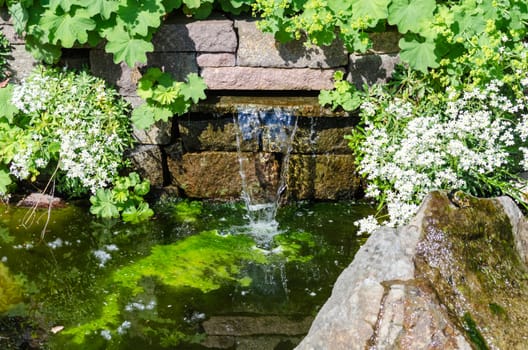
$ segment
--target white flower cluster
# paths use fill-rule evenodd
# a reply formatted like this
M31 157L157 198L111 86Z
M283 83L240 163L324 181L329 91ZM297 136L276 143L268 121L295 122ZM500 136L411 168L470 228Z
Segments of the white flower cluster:
M32 133L31 137L24 138L25 143L20 145L10 164L10 173L20 179L25 179L37 169L43 169L53 160L57 161L59 168L68 179L78 180L82 187L95 193L97 189L106 187L117 174L122 161L122 153L130 142L130 134L126 125L123 107L115 104L113 94L107 91L103 81L92 77L85 73L78 75L71 73L37 69L19 85L15 86L11 101L29 120L27 127Z
M528 148L524 146L528 137L528 98L513 101L500 93L502 83L494 80L483 89L476 89L460 94L448 90L448 100L443 106L432 111L426 109L422 110L398 99L389 100L388 105L373 106L372 102L366 103L363 116L374 117L373 109L378 113L383 113L391 120L410 119L398 125L392 124L380 125L366 119L366 136L362 150L361 173L366 176L370 183L366 191L366 195L377 199L384 198L389 219L381 224L395 227L405 224L417 212L418 204L429 191L437 189L467 188L469 182L503 169L511 169L517 167L519 163L513 158L512 149L522 151L522 170L528 170ZM379 225L373 216L358 221L359 233L372 233Z

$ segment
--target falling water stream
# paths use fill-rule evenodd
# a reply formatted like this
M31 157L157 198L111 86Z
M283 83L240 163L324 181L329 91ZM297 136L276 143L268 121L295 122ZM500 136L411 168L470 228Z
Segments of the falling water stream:
M239 109L234 121L238 127L236 137L242 187L241 197L245 204L249 221L249 228L253 236L261 243L265 245L270 242L274 235L279 233L276 217L282 195L286 188L286 179L293 142L297 128L297 120L290 111L279 108L264 110L252 108ZM256 144L259 150L279 155L277 159L279 164L278 177L274 187L264 189L258 187L255 191L248 183L248 173L251 166L251 160L242 150L242 142L249 142Z

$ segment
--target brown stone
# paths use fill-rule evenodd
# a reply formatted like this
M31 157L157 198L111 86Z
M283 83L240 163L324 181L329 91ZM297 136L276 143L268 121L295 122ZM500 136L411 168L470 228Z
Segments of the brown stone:
M348 154L352 153L345 136L351 133L351 131L357 123L357 119L352 117L332 118L301 118L298 118L298 127L293 142L293 153L308 154L325 154L329 153L336 154Z
M230 53L202 53L198 55L196 60L199 67L232 67L236 65L236 58L234 54Z
M232 20L222 19L194 20L182 19L176 19L163 25L154 36L153 41L156 51L167 52L229 52L234 53L237 47L237 39Z
M168 160L168 165L173 184L179 187L188 197L197 198L230 199L239 199L242 192L242 182L240 172L241 166L238 153L232 152L204 152L200 153L185 153L179 159L169 155ZM279 165L273 154L259 153L241 153L241 157L245 172L247 188L253 198L266 200L266 197L275 195L279 174Z
M211 68L207 67L202 70L201 74L210 90L310 90L333 89L333 76L336 71L341 69L284 68L239 67L221 67Z
M183 117L178 118L179 131L184 150L188 152L205 151L227 151L236 152L238 148L237 135L239 132L238 127L234 122L232 117L220 117L212 119L196 119L192 117ZM250 139L252 140L240 140L240 149L245 152L259 151L258 140Z
M333 155L291 155L287 179L287 195L289 199L325 199L323 200L350 199L357 198L361 195L363 186L361 178L355 171L354 155Z
M20 82L23 78L27 77L36 66L38 66L38 63L29 52L27 52L24 45L13 45L11 53L12 60L9 60L10 69L14 72L13 82Z
M162 165L163 163L162 154L159 146L151 145L140 145L130 152L128 157L131 161L134 168L142 178L150 181L151 186L162 187L164 184L164 177Z
M137 83L146 69L150 67L157 67L172 75L175 80L184 80L188 73L198 73L198 68L194 53L164 53L156 52L147 54L147 65L141 64L132 68L127 66L124 62L116 65L113 61L113 55L109 54L102 50L90 50L90 65L92 73L96 76L100 77L109 83L115 85L120 93L125 96L136 96Z
M67 205L61 198L41 193L32 193L20 200L17 204L17 206L25 207L38 208L61 208Z
M355 84L359 89L365 84L370 85L384 83L388 81L394 71L395 67L400 61L399 55L395 54L379 54L374 55L350 55L349 73L348 74L347 80Z
M370 53L382 54L397 53L400 51L399 45L399 41L401 37L400 33L396 31L386 31L388 32L370 33L369 36L372 41L373 45L369 52Z
M238 336L261 335L269 334L278 335L288 335L292 336L305 334L313 319L312 317L308 317L298 320L282 316L213 316L202 324L205 331L208 335L227 335Z
M337 41L329 46L318 47L314 46L306 47L305 41L293 41L286 43L277 42L272 34L268 33L264 33L256 27L256 20L237 20L234 25L238 30L239 46L237 52L237 65L241 66L258 67L271 67L282 68L286 67L305 68L333 68L347 65L348 61L347 54L343 44Z

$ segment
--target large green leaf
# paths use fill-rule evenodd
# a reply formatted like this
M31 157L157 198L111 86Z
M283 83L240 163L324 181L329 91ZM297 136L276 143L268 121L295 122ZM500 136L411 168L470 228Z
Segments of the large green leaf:
M100 15L104 19L109 19L113 13L117 11L120 2L113 0L89 0L86 9L87 13L91 16Z
M48 8L53 11L55 11L60 7L63 11L68 12L69 12L72 6L80 6L84 7L85 1L79 0L49 0L49 3ZM89 0L92 1L94 0Z
M388 7L390 0L352 0L352 14L354 18L363 18L368 17L374 24L379 20L387 18L388 14Z
M399 46L401 50L400 55L401 59L409 64L413 68L426 73L428 68L435 68L439 66L439 58L435 53L436 46L434 41L428 39L424 40L420 40L415 34L411 36L406 36L399 41Z
M114 62L119 63L124 61L128 66L132 67L137 63L146 63L147 61L146 53L154 50L153 44L145 39L132 37L121 27L114 27L104 32L108 41L106 47L106 51L114 54Z
M71 48L77 40L81 44L88 42L88 31L95 29L96 25L95 21L90 18L86 11L77 10L74 16L69 13L65 13L61 15L57 15L54 11L46 10L43 14L40 20L40 25L48 34L50 43L55 44L61 44L62 47Z
M174 112L170 108L166 108L157 106L150 104L145 103L133 110L132 114L131 119L135 127L141 130L145 130L152 126L156 121L161 120L166 121L174 115Z
M119 212L117 207L113 201L113 196L111 191L106 189L98 189L95 196L90 196L90 201L92 205L90 211L92 214L102 218L119 218Z
M419 33L423 25L428 21L433 20L433 13L436 7L436 0L393 0L389 8L388 22L392 25L397 25L400 32L405 33L408 31Z
M12 84L8 84L5 88L0 88L0 117L6 117L10 124L12 121L13 117L19 110L11 103L11 99L14 86Z
M181 93L186 99L191 100L196 104L201 99L206 99L205 90L207 89L207 85L205 84L204 80L195 73L190 73L187 77L187 83L181 86Z
M20 2L16 2L9 7L9 12L11 16L13 23L15 29L18 34L22 34L26 27L29 17L27 9Z
M8 187L12 182L9 172L7 169L2 168L1 170L0 168L0 195L4 195L8 193Z
M158 28L160 25L161 17L166 13L161 0L127 0L126 6L119 6L118 13L118 20L123 23L125 27L132 35L137 34L141 36L147 36L149 32L149 28Z

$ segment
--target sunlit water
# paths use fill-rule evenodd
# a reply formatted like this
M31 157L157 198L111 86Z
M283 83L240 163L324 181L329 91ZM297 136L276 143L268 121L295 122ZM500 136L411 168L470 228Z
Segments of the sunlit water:
M370 207L349 203L296 204L279 209L275 221L266 223L249 220L243 204L204 204L201 210L181 215L172 202L158 209L159 216L145 224L133 225L95 220L87 212L86 208L70 207L53 212L44 240L40 240L42 227L47 215L43 210L32 225L21 225L27 210L2 206L0 218L0 259L12 274L23 280L24 303L16 306L0 318L0 349L42 348L47 349L251 349L292 349L308 330L311 320L327 298L338 275L351 261L361 242L355 234L354 221L372 212ZM217 255L211 239L221 242L238 242L226 247ZM155 257L155 252L179 246L164 259ZM127 272L146 274L125 285ZM195 276L197 268L205 281L187 281L185 274ZM251 261L251 254L259 254L261 261ZM246 240L241 243L232 238L241 237ZM247 238L253 247L247 250ZM168 271L160 271L166 262ZM218 285L208 285L212 281Z

